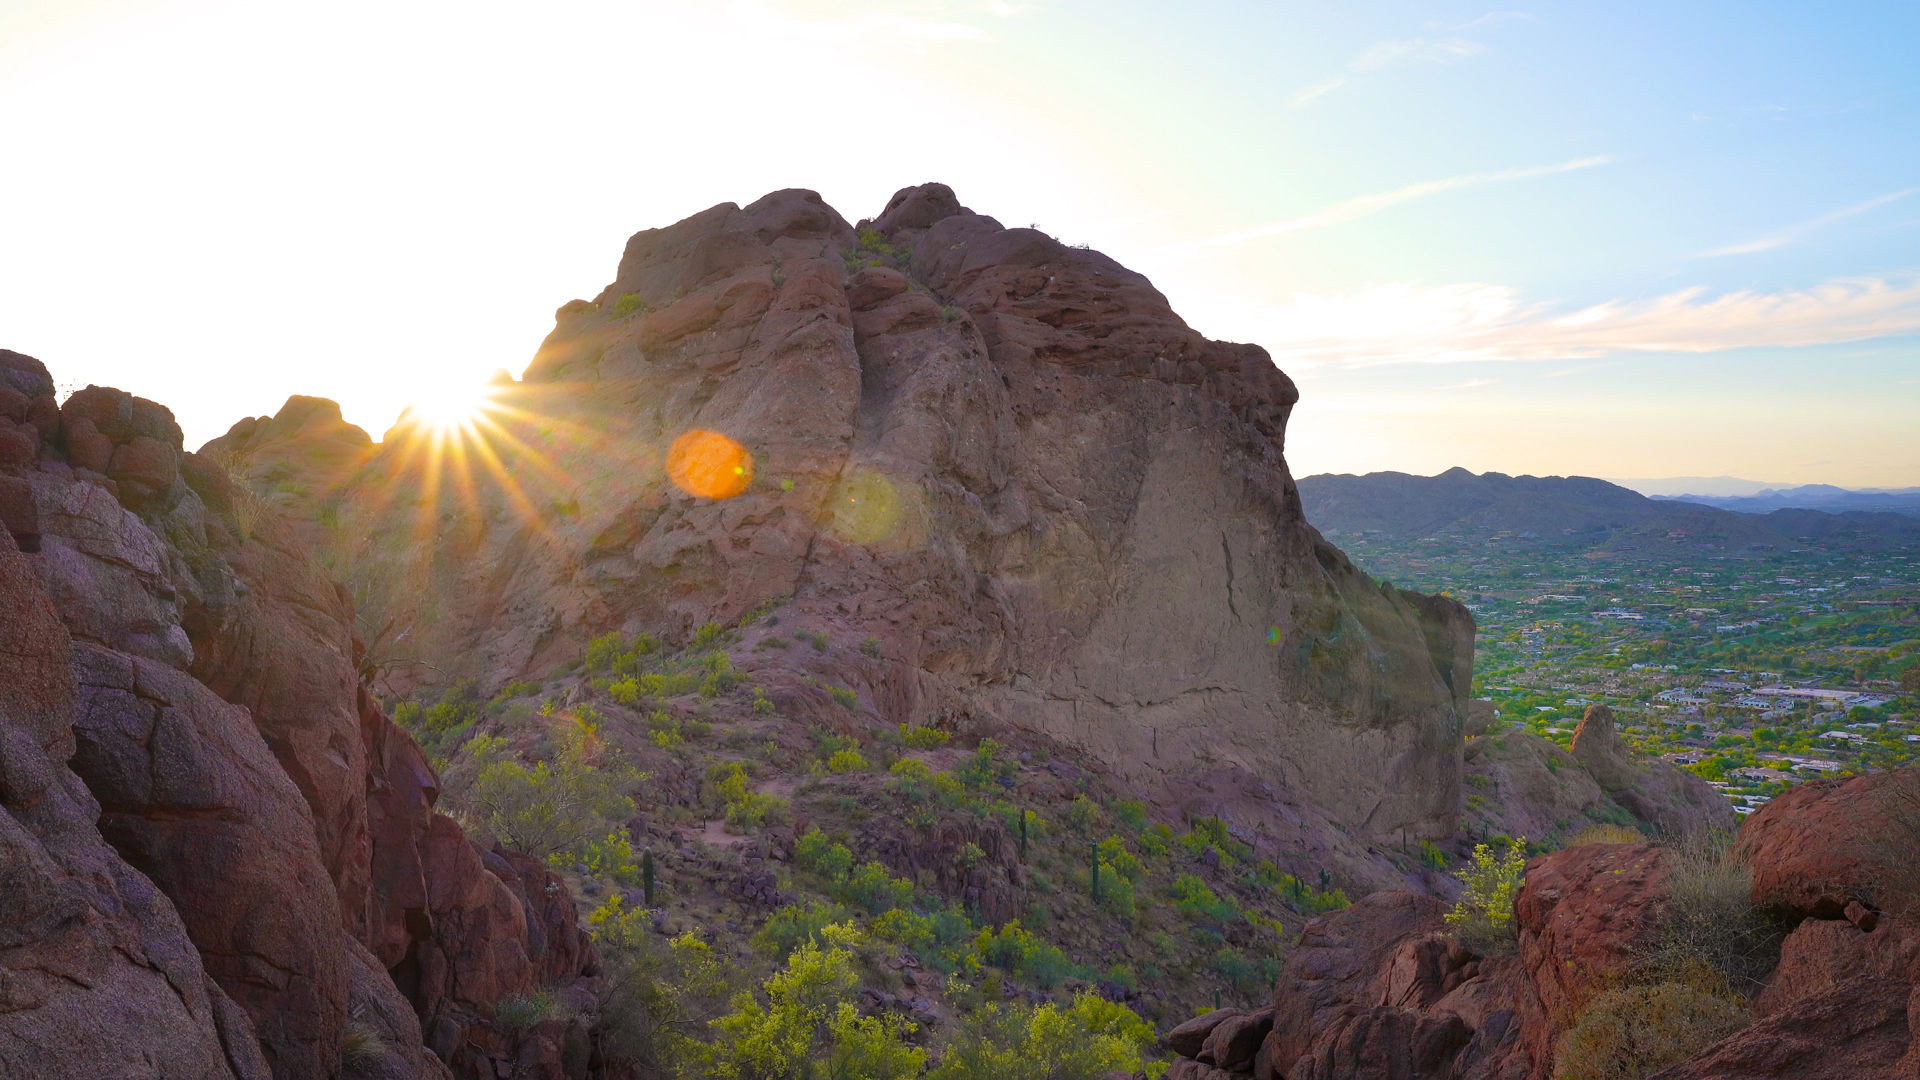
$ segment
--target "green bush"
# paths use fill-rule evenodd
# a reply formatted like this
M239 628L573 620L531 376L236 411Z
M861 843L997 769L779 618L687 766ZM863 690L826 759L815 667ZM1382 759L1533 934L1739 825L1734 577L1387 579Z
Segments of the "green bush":
M990 926L980 930L974 940L973 951L980 964L1001 969L1045 990L1051 990L1075 972L1072 963L1060 949L1042 942L1016 920L1008 923L997 931Z
M1146 827L1145 804L1138 801L1121 801L1114 805L1115 816L1120 826L1129 832L1137 834Z
M786 800L753 791L743 766L737 761L711 767L708 776L716 782L716 790L725 802L725 819L729 830L738 833L747 833L769 824L777 824L786 819L788 808Z
M867 762L858 750L852 749L845 749L835 752L826 764L828 771L835 773L842 773L866 770Z
M927 1074L926 1080L1095 1080L1110 1073L1132 1074L1143 1067L1142 1056L1155 1039L1153 1027L1124 1006L1083 992L1065 1007L1050 1002L1034 1008L1012 1003L987 1002L963 1017L947 1045L940 1064Z
M1189 919L1202 919L1216 923L1227 923L1239 914L1238 910L1233 904L1218 897L1199 876L1184 874L1178 877L1168 890L1168 896L1175 904L1178 911Z
M475 740L472 753L478 775L462 798L491 833L505 845L544 858L557 852L574 850L589 839L604 836L635 813L630 794L645 778L627 765L616 749L600 742L594 729L582 722L562 725L556 733L559 748L554 762L540 762L530 769L517 759L506 758L504 740L487 737Z
M854 690L828 684L825 688L836 702L849 709L856 709L858 705L858 694Z
M756 951L776 961L783 961L804 942L817 940L823 928L832 924L846 922L852 915L846 908L814 900L805 905L795 904L785 906L775 911L760 930L752 938L750 943Z
M1561 1037L1555 1057L1554 1080L1638 1080L1689 1058L1706 1047L1746 1027L1751 1020L1743 1006L1677 982L1609 989L1596 996L1581 1012L1572 1028Z
M644 657L657 651L658 643L652 636L644 632L637 634L630 640L616 630L589 640L583 659L583 666L588 673L606 673L620 675L634 674L644 662Z
M1465 884L1467 889L1445 919L1452 926L1455 939L1472 952L1484 957L1501 955L1511 951L1517 943L1513 904L1522 883L1527 859L1524 838L1508 838L1506 852L1497 855L1489 844L1476 845L1470 865L1456 874Z
M1000 745L994 739L982 739L976 748L974 756L953 772L954 777L961 785L970 790L982 790L990 785L997 786L1001 778L1010 779L1017 767L1013 761L1000 757Z
M1273 958L1251 959L1234 948L1223 946L1215 951L1208 965L1240 993L1249 996L1263 996L1270 993L1281 972L1281 962Z
M815 828L810 828L795 844L794 863L803 870L813 873L829 881L838 881L850 872L853 860L851 853L844 845L834 842L824 833Z
M1077 832L1086 832L1095 826L1100 818L1099 806L1083 794L1076 796L1062 813L1062 820L1071 828Z
M851 871L836 891L839 896L872 914L880 914L893 909L905 907L912 902L915 890L911 882L891 877L884 865L877 862L867 862Z
M1639 959L1639 967L1658 980L1699 984L1692 973L1702 967L1715 973L1713 980L1741 996L1757 995L1778 962L1784 929L1751 901L1751 869L1730 856L1730 837L1701 832L1685 837L1675 848L1667 881L1667 890L1652 944Z
M1444 851L1429 840L1422 840L1420 848L1420 863L1428 869L1444 871L1448 865L1448 859Z
M760 988L767 1004L749 992L735 995L731 1012L711 1022L716 1041L697 1051L702 1069L694 1074L740 1080L800 1080L834 1078L853 1080L908 1080L921 1074L926 1054L906 1041L916 1028L896 1013L863 1019L850 1001L860 982L853 949L859 946L859 933L846 925L822 927L819 941L804 942L789 955L785 968L768 978Z
M615 317L620 318L625 318L636 313L644 315L648 309L648 305L644 297L636 293L629 293L619 296L615 304Z
M945 746L950 738L949 733L928 727L910 726L903 723L900 727L900 733L907 746L914 749L937 749Z

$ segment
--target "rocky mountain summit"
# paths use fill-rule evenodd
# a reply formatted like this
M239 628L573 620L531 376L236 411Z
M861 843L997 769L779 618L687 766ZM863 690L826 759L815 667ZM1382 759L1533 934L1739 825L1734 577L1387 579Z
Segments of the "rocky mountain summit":
M1475 955L1444 934L1442 918L1459 886L1443 869L1495 833L1562 841L1595 822L1671 838L1732 825L1730 808L1693 775L1632 757L1604 711L1590 712L1571 751L1502 727L1471 697L1474 622L1459 603L1374 582L1308 524L1283 454L1295 388L1259 348L1208 340L1185 325L1147 280L1103 256L967 210L943 184L903 189L876 218L851 224L811 192L787 190L634 235L602 293L564 305L522 379L499 376L484 416L449 430L408 417L376 443L324 399L298 397L191 453L165 406L100 386L58 400L39 360L0 351L0 831L0 1074L57 1077L626 1077L593 1024L610 976L581 916L609 886L584 865L526 855L441 802L504 753L555 759L554 716L633 758L646 774L638 814L608 840L657 847L677 895L649 916L647 933L697 932L744 964L752 922L789 903L803 828L990 928L1053 910L1053 929L1129 962L1149 955L1127 930L1154 928L1160 964L1183 962L1172 928L1231 957L1264 941L1286 960L1269 1012L1216 1012L1167 1036L1186 1076L1547 1077L1556 1042L1592 989L1583 963L1659 906L1664 847L1587 845L1535 858L1520 905L1519 958ZM1792 905L1809 943L1843 925L1905 942L1899 913L1853 864L1782 871L1818 854L1782 798L1746 823L1757 901ZM1187 899L1132 913L1067 896L1068 868L1028 866L1028 811L1052 821L1131 815L1141 862L1177 875ZM1851 978L1790 937L1779 1035L1715 1051L1743 1061L1796 1061L1780 1041L1830 1031L1806 1003ZM969 771L1015 816L901 801L900 788ZM735 840L715 800L726 783L745 801L793 794L800 819ZM1100 993L1182 1020L1205 990L1105 982ZM1882 993L1853 1061L1888 1069L1907 1049ZM1909 976L1897 953L1847 938L1887 994ZM868 988L861 1005L942 1022L939 1002ZM1091 832L1059 840L1092 856L1095 902L1103 864ZM860 751L922 766L882 778ZM896 739L927 733L914 758Z
M1176 805L1196 777L1292 818L1280 794L1324 811L1367 838L1448 837L1456 828L1460 725L1472 672L1472 619L1455 601L1380 588L1306 524L1283 454L1286 420L1298 392L1258 347L1210 341L1187 327L1146 279L1105 257L970 211L936 183L901 191L877 218L852 226L810 191L778 191L744 208L729 203L630 239L614 280L593 300L565 304L521 383L502 383L459 480L440 480L414 429L398 430L347 470L359 438L299 400L277 418L245 421L207 447L304 480L312 503L296 515L335 522L350 548L342 560L381 580L377 604L387 622L412 628L407 654L492 687L574 658L596 633L645 631L675 642L778 600L783 622L877 644L859 660L758 652L741 661L787 715L849 723L808 680L854 688L862 720L963 730L1020 727L1084 751L1138 787ZM741 447L748 471L728 498L702 498L670 476L674 443L690 431L714 432Z

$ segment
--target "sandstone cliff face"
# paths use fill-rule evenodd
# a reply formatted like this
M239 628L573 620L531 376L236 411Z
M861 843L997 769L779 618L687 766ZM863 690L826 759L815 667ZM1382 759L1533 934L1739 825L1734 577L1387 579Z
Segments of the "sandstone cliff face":
M218 466L185 452L166 408L115 390L90 386L52 409L52 381L38 360L2 355L8 433L32 440L31 456L12 451L0 471L0 497L27 499L10 511L0 558L0 789L9 834L0 882L8 949L0 986L0 1063L7 1075L310 1078L340 1076L348 1024L371 1027L382 1046L367 1075L494 1077L496 1059L541 1062L491 1025L494 1004L507 995L591 976L597 963L547 871L477 850L434 806L439 784L416 745L391 724L362 689L352 604L277 515L244 513L244 497ZM485 906L492 920L477 926L460 905Z
M787 707L802 708L807 676L853 686L869 719L960 728L1024 727L1087 753L1132 783L1181 803L1181 781L1206 773L1257 778L1325 811L1367 838L1450 837L1456 821L1460 723L1471 678L1473 621L1456 602L1378 587L1306 524L1282 452L1294 387L1257 347L1210 341L1186 326L1147 280L1103 256L970 212L938 184L904 190L858 232L810 191L780 191L742 209L729 203L630 239L613 283L595 300L568 303L520 384L500 386L497 412L466 449L438 458L415 429L396 428L367 463L314 499L353 549L341 557L373 585L383 623L406 628L419 654L494 684L576 657L587 638L614 628L683 639L705 621L732 622L767 601L785 601L782 620L878 644L879 661L828 672L761 655L753 677ZM751 454L732 498L701 498L672 483L672 446L691 431L718 432ZM217 443L295 462L301 456L257 421Z

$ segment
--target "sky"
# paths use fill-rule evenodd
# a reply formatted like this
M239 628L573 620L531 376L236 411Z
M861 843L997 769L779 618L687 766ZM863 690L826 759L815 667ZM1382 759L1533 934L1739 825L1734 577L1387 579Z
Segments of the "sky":
M974 210L1100 249L1150 277L1191 325L1210 336L1262 344L1302 390L1287 440L1294 474L1384 470L1714 477L1866 487L1920 486L1920 4L1904 3L1481 3L813 2L225 2L221 0L0 0L0 346L39 356L63 386L114 385L170 405L194 446L300 392L330 397L377 438L406 405L526 364L561 303L603 288L630 233L784 187L814 188L850 220L876 214L896 188L939 179Z

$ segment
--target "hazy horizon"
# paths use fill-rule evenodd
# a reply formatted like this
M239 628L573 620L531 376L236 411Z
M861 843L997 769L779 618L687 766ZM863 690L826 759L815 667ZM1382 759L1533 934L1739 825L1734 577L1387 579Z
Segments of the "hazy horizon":
M377 439L405 404L528 362L560 304L604 287L631 233L784 187L813 187L851 221L877 213L896 188L939 179L976 211L1098 248L1152 278L1192 326L1214 337L1262 344L1302 389L1287 446L1295 474L1380 471L1766 479L1765 485L1920 486L1920 96L1911 57L1920 11L1896 5L1756 14L1735 5L1489 8L1378 3L1351 6L805 2L335 5L313 10L208 0L17 0L0 13L0 132L16 164L0 181L11 214L0 223L0 345L41 357L65 383L117 385L173 407L193 447L296 393L333 398Z

